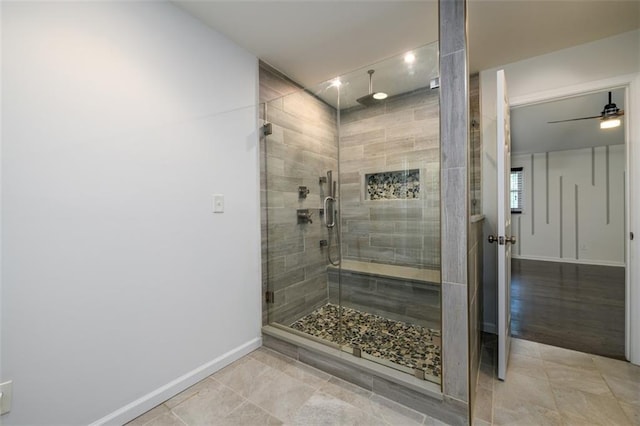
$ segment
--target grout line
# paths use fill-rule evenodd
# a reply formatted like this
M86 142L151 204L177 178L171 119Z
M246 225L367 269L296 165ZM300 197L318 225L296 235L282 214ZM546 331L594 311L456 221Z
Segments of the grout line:
M560 416L563 421L562 422L564 425L564 417L562 413L559 409L559 405L555 394L553 391L553 387L551 383L551 377L547 370L546 365L546 360L543 358L542 353L540 346L540 343L536 342L537 348L540 355L540 359L542 362L544 372L551 394L552 399L554 403L555 410Z
M603 357L595 354L588 354L590 357L600 377L604 382L617 404L620 409L620 411L630 422L630 424L634 424L633 418L629 417L621 405L621 402L632 405L635 405L620 399L616 394L611 387L609 383L606 379L603 372L599 366L595 362L596 357Z
M184 420L175 414L176 413L171 412L173 415L177 417L179 421L183 423L185 426L189 426Z
M221 384L225 387L231 392L236 394L241 397L244 401L226 415L221 418L227 417L236 410L247 403L249 403L259 408L271 416L285 424L287 423L282 419L272 412L266 408L251 400L247 397L245 397L230 387L222 383ZM263 364L270 369L277 372L279 374L286 374L282 371L262 363ZM308 399L295 411L297 412L308 400ZM290 376L289 376L292 380L300 381ZM259 376L263 374L264 370L259 375ZM255 359L255 361L260 362L259 360Z
M173 410L170 410L169 413L170 414L174 417L178 419L180 422L186 426L188 426L188 423L175 413L174 414ZM151 423L149 422L144 425Z
M551 395L553 402L554 402L555 410L560 416L563 424L565 423L564 421L564 417L565 417L559 408L558 400L554 391L554 388L551 383L550 379L549 374L546 369L544 359L543 361L543 368L547 377L547 382L548 382Z

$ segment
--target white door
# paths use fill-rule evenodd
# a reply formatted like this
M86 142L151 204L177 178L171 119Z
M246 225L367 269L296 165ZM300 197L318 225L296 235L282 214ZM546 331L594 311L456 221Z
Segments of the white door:
M504 70L498 70L497 75L497 178L498 186L497 190L498 202L498 235L497 239L498 247L498 376L499 380L505 380L510 350L511 313L510 308L511 256L511 247L515 240L511 235L510 182L510 151L511 147L510 132L510 112Z

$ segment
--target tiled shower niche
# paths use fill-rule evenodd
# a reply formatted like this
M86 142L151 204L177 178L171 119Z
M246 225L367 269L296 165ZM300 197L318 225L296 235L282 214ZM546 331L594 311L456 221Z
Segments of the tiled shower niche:
M418 199L420 191L420 169L413 169L411 170L405 170L385 172L371 173L365 175L365 199L370 200L379 200Z

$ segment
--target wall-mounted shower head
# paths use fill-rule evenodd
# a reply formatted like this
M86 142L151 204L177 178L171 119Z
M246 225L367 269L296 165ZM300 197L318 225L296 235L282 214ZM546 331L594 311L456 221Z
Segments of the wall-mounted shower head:
M372 69L367 71L369 75L369 94L364 96L357 99L357 102L365 106L369 106L373 105L379 101L387 98L387 94L383 92L373 92L373 88L372 77L375 71Z

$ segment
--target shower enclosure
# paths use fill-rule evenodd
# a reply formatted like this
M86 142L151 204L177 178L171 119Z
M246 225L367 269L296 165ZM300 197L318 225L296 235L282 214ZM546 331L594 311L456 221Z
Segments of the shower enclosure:
M312 88L299 88L265 103L262 117L265 123L261 157L263 222L263 263L266 286L265 291L266 323L359 357L431 382L441 383L440 200L440 165L438 51L434 43L341 76ZM262 70L260 78L275 81L283 77Z

